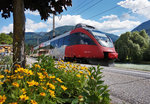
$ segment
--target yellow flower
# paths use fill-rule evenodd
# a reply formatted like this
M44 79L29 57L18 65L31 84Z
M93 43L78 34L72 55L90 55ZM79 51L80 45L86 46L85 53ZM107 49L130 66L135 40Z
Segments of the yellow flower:
M61 85L61 87L64 91L67 90L67 89L68 88L63 85Z
M55 97L55 92L52 90L47 90L50 92L50 96L53 97Z
M30 70L26 73L30 75L34 75L35 74L31 71L33 70Z
M33 80L31 82L27 81L27 82L29 85L29 87L32 86L36 85L37 87L39 84L39 83Z
M13 82L12 85L16 87L19 87L19 84L17 82Z
M44 71L46 70L42 68L41 70Z
M15 73L21 72L19 73L24 73L24 68L18 68L16 71L15 69Z
M55 79L61 83L64 82L59 78L57 78Z
M5 73L9 73L11 72L7 69L5 69L4 71Z
M55 86L52 84L48 82L47 84L50 88L55 90Z
M7 76L5 77L10 78L12 76Z
M59 60L63 63L65 62L63 60Z
M46 96L46 95L43 91L42 93L41 91L40 96Z
M81 74L83 74L83 72L81 71L78 72Z
M48 77L48 73L46 71L44 72L42 73L47 77Z
M87 71L90 77L91 74L90 71L87 70Z
M81 75L79 74L75 75L78 77L81 77Z
M22 95L18 98L20 98L20 100L24 101L29 99L29 97L25 95Z
M89 69L87 67L83 66L82 65L80 69L83 70Z
M35 64L35 68L41 68L41 66L37 64Z
M44 79L46 77L41 73L37 73L39 77L39 79Z
M4 83L0 81L0 85L2 85Z
M3 104L5 101L6 100L6 96L5 95L1 96L0 94L0 104Z
M35 100L31 100L31 104L38 104Z
M54 79L56 77L54 76L49 76L49 79Z
M11 104L19 104L16 102L12 102L14 103L8 103Z
M20 68L20 65L19 64L15 64L16 67L19 68Z
M4 78L4 75L0 75L0 79Z
M5 79L4 82L10 82L10 80L9 79Z
M23 79L23 76L18 75L18 79Z
M24 88L21 90L23 93L24 94L26 94L26 90Z
M45 87L41 87L45 90L47 90L47 88Z

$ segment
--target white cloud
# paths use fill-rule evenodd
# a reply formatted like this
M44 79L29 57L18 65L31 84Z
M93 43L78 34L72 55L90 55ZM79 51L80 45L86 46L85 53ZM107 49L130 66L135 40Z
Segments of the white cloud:
M47 28L47 24L46 24L42 22L36 23L32 20L28 18L27 17L26 26L26 32L34 32L38 30L38 29Z
M150 1L148 0L124 0L126 1L122 1L117 4L124 8L126 8L130 10L134 13L141 15L149 19L150 19Z
M57 17L55 18L56 22L56 27L67 25L75 25L79 23L84 23L89 25L94 26L98 29L105 32L111 33L115 33L119 35L120 35L120 32L124 32L132 30L132 29L140 24L140 22L139 21L135 21L127 20L121 21L117 15L112 15L104 16L101 18L99 19L102 20L104 19L106 21L100 22L99 22L92 20L88 20L84 19L79 15L65 15L61 17L63 18L60 21ZM52 22L53 24L52 18L49 18L47 22L48 26L49 25L48 27L51 27L47 30L50 31L52 28Z
M129 15L131 14L125 13L119 18L122 20L127 20L132 19L136 19L136 17Z
M25 14L29 14L37 16L40 15L38 11L33 11L33 12L29 10L27 10L26 9Z
M25 25L26 30L24 31L29 32L35 32L39 30L40 29L47 28L47 24L43 22L36 23L32 20L28 18L26 20L26 27ZM13 24L9 24L8 26L1 27L3 28L0 30L0 33L8 33L13 31Z
M13 31L13 24L9 24L8 26L3 26L1 30L0 29L0 33L8 33Z
M118 16L116 15L107 15L109 16L104 16L101 18L99 19L101 20L105 20L106 19L114 21L114 20L118 20Z
M103 22L99 22L97 21L84 19L79 15L63 15L61 19L60 19L56 16L55 20L56 22L55 26L57 27L67 25L75 25L79 23L82 23L90 25L96 27L98 30L110 33L112 33L120 35L120 33L121 33L132 30L132 29L140 24L140 22L139 21L125 20L120 20L120 18L116 15L110 15L102 17L100 20L104 19L104 21ZM32 20L28 18L27 17L26 26L26 32L35 32L43 29L45 30L46 28L48 32L49 31L52 30L53 20L51 16L49 19L48 17L48 21L44 22L39 22L37 23ZM3 27L2 31L3 30L5 32L7 31L8 32L12 31L12 27L13 27L11 23L10 25Z

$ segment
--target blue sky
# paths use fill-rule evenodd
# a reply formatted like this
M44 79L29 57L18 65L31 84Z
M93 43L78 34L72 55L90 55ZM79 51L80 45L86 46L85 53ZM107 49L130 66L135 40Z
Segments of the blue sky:
M130 31L135 27L144 22L150 19L150 1L148 0L72 0L73 3L71 8L69 6L67 11L63 10L65 11L56 17L56 27L62 26L65 25L75 25L78 23L85 23L94 26L98 29L105 32L112 33L118 35L127 31ZM52 30L52 14L47 21L45 21L41 20L38 11L32 12L28 10L28 11L25 12L26 16L26 32L47 32L51 30ZM8 33L12 31L13 31L13 18L11 14L11 18L5 19L1 17L0 18L0 33L5 32L3 33Z

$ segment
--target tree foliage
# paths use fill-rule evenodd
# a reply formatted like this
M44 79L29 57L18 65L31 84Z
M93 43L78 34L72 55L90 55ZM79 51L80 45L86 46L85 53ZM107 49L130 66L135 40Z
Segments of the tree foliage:
M41 17L41 19L45 19L44 20L48 19L49 15L50 17L50 13L51 13L55 14L63 12L63 8L68 9L65 7L73 5L72 4L72 0L24 0L24 5L25 9L23 10L27 10L28 9L32 11L37 11L35 10L39 11L39 13ZM2 13L2 17L6 18L10 17L10 13L13 12L13 0L0 0L0 10Z
M13 59L14 65L16 64L20 64L21 66L25 68L25 49L25 43L24 45L25 37L25 15L24 11L28 10L35 11L37 10L39 13L41 17L41 19L47 20L51 13L54 14L58 14L62 12L63 12L63 8L67 9L66 8L67 6L71 6L72 4L72 0L0 0L0 12L2 12L2 17L6 18L10 17L11 11L13 14L13 24L14 22L13 29L13 34L14 32L13 39Z
M149 43L149 47L144 51L143 56L143 60L146 61L150 61L150 41Z
M13 43L13 40L11 36L4 33L1 33L0 36L0 44L9 44L9 45Z
M118 56L121 61L126 61L137 62L143 60L143 55L144 53L147 49L149 45L149 37L145 31L146 30L143 30L139 32L136 31L132 33L131 32L127 32L121 35L119 39L117 40L115 44L116 50L119 54Z

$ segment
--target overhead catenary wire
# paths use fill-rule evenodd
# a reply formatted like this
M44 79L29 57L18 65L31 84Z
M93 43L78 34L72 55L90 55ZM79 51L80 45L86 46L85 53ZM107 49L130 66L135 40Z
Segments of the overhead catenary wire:
M102 12L90 17L89 19L93 18L105 13L114 9L120 6L118 5L115 6Z
M85 4L81 6L83 7L79 7L72 12L73 14L76 10L77 11L89 4L94 0L90 0L89 2L83 3Z
M98 0L97 2L83 10L84 11L82 11L78 13L81 14L85 12L98 4L104 0Z
M101 12L95 15L90 17L89 19L93 18L105 13L110 11L114 9L119 7L120 5L117 5L113 7L103 11L104 12ZM127 1L121 4L121 5L127 3Z

